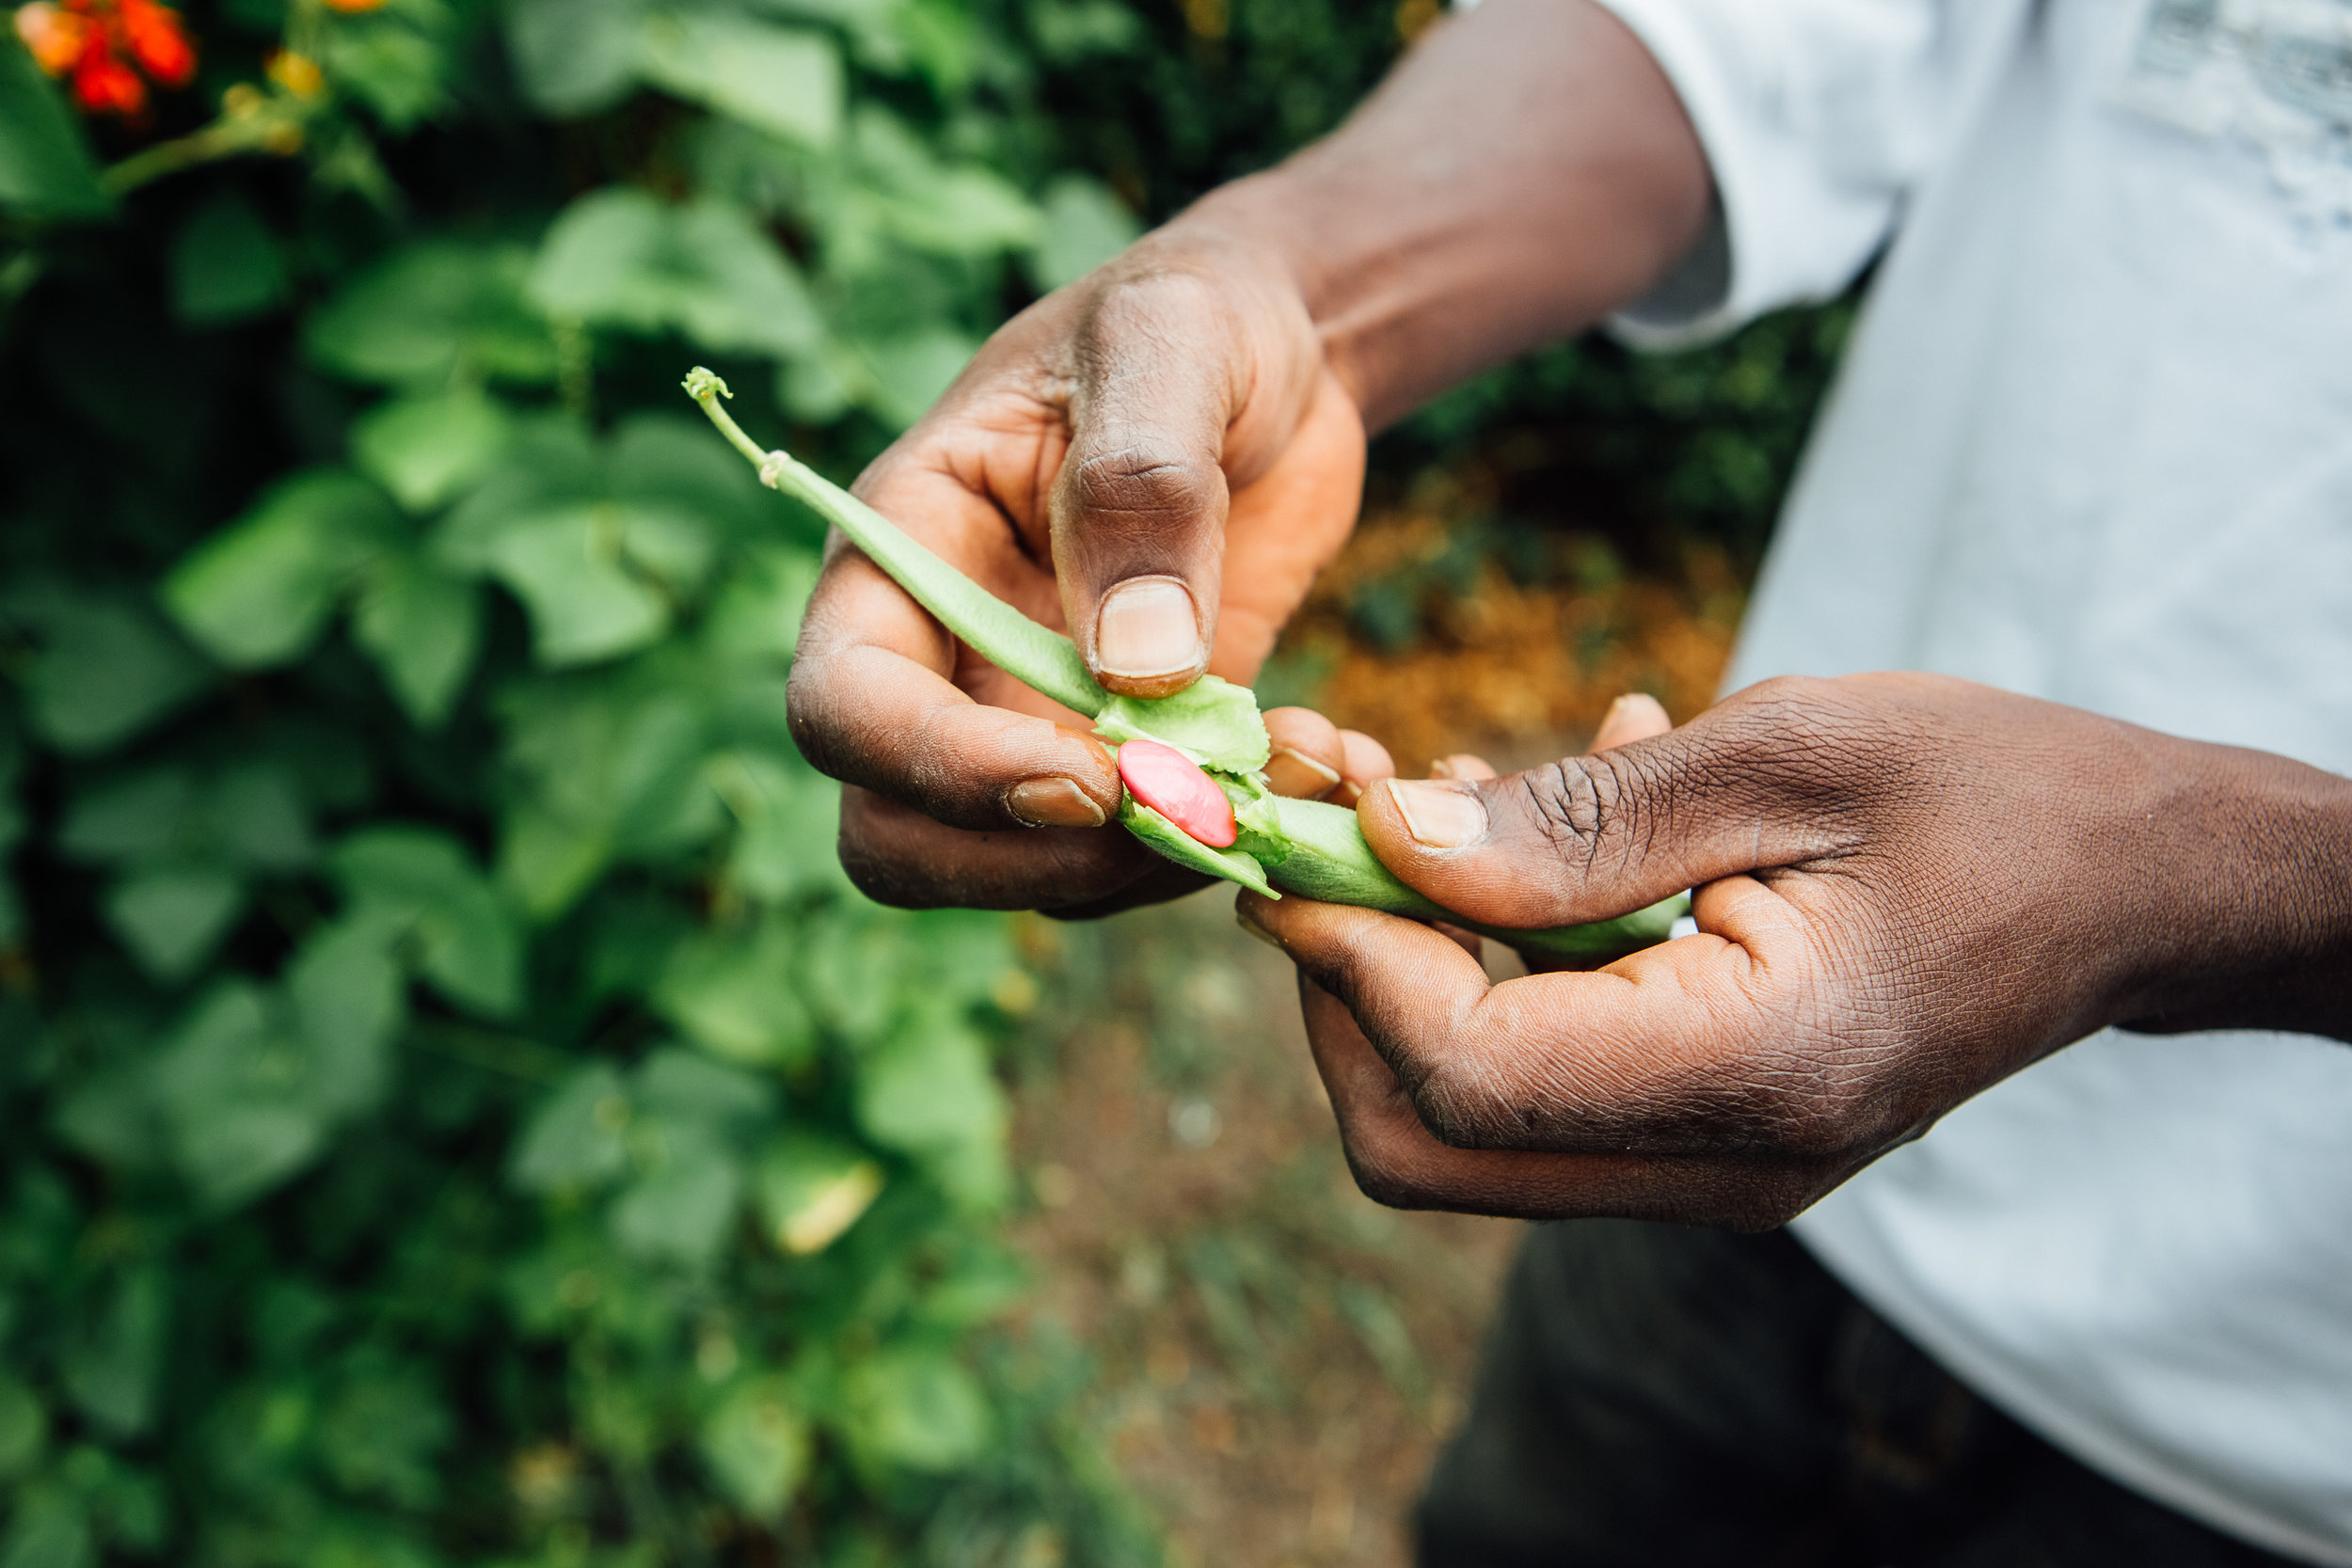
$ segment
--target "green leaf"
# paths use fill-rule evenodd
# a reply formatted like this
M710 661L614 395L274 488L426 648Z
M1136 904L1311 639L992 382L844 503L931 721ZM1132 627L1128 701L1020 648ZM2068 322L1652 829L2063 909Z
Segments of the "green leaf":
M54 1491L35 1493L15 1513L5 1537L0 1537L0 1568L89 1568L96 1560L86 1504L80 1498ZM0 37L0 48L10 46L11 40Z
M195 866L149 870L119 880L108 892L103 904L106 919L143 968L159 980L173 984L191 975L230 927L244 907L246 889L240 878L216 867Z
M388 825L364 830L342 841L332 855L333 873L360 914L405 934L412 946L419 974L447 999L471 1011L493 1017L511 1016L522 1000L523 944L520 930L493 886L455 839L431 830Z
M648 0L514 0L506 8L507 40L524 98L535 108L561 119L592 114L616 103L635 83Z
M811 1454L807 1425L798 1411L790 1385L779 1375L750 1379L734 1388L702 1421L697 1442L706 1464L727 1496L749 1516L771 1525L780 1523L807 1474Z
M855 1112L860 1129L878 1145L918 1155L967 1144L993 1144L1000 1140L1008 1117L1004 1095L993 1073L984 1042L952 1009L934 1004L914 1012L860 1061L855 1092Z
M80 791L72 799L59 834L59 847L78 859L116 863L161 858L190 847L187 827L199 797L191 774L183 768L149 769Z
M885 1176L879 1164L846 1143L815 1133L789 1131L762 1160L755 1179L755 1195L764 1228L782 1251L802 1256L821 1252L852 1227L866 1212L885 1185Z
M748 942L713 932L691 939L678 947L651 1000L656 1009L698 1044L729 1060L758 1066L787 1066L807 1058L816 1039L808 1011L791 984L794 940L788 926L771 921Z
M513 427L502 404L476 390L463 389L391 401L373 409L353 427L352 449L357 467L384 486L409 513L425 514L447 502L483 474L501 454Z
M1185 689L1165 698L1148 699L1114 696L1104 705L1097 718L1096 732L1115 741L1145 737L1173 747L1205 768L1242 775L1263 769L1271 755L1271 742L1251 689L1205 674Z
M440 1499L443 1471L438 1462L454 1432L450 1411L431 1386L432 1370L427 1365L366 1365L338 1390L318 1426L318 1453L327 1473L345 1492L382 1498L405 1510L424 1509ZM338 1553L334 1568L360 1568Z
M740 1199L742 1182L739 1167L723 1152L674 1137L667 1140L665 1158L619 1195L608 1220L615 1244L628 1254L648 1261L672 1263L691 1270L703 1270L715 1260Z
M309 319L306 336L311 356L325 368L354 379L381 385L444 387L462 372L534 384L551 379L557 365L553 341L546 325L525 303L522 286L531 265L530 252L512 245L479 246L433 240L403 249L353 281Z
M373 658L401 706L420 728L435 729L446 719L479 655L482 631L482 593L478 585L453 578L418 554L391 553L379 557L366 576L353 614L352 632L356 642Z
M605 462L613 497L648 509L679 512L723 534L755 538L773 538L777 512L749 467L710 439L707 426L687 416L643 412L621 422L614 431Z
M288 871L309 865L317 850L297 783L286 768L272 762L255 761L232 765L214 778L201 801L209 845L231 863L260 871Z
M509 527L489 548L490 568L521 598L532 620L535 657L541 665L555 668L609 658L658 641L670 627L668 601L624 566L621 552L628 517L619 507L608 504L545 514Z
M440 34L446 31L447 14L438 5L389 7L374 14L333 17L322 33L321 62L331 81L372 109L383 124L395 131L407 130L442 108L449 102L444 81L450 69Z
M152 1423L169 1307L163 1276L151 1268L128 1273L103 1312L88 1324L62 1360L62 1382L76 1409L109 1434L119 1438L138 1434Z
M531 278L532 296L552 316L646 332L674 329L716 352L746 351L786 356L807 352L820 340L820 325L813 301L794 266L741 209L707 198L670 208L639 189L614 188L591 193L570 206L548 231Z
M994 1434L994 1422L985 1396L970 1373L949 1356L932 1350L892 1349L877 1354L850 1368L842 1377L843 1427L851 1448L869 1466L934 1473L951 1471L977 1461Z
M976 341L951 327L939 325L862 345L871 374L871 401L874 410L898 428L911 425L929 410L969 362L978 346Z
M324 1119L339 1117L371 1109L380 1099L388 1078L389 1047L405 1016L405 988L390 951L393 933L385 922L361 916L324 928L308 939L286 974L286 989L294 1024L305 1047L312 1080L306 1097L307 1105Z
M281 998L243 980L223 981L201 1002L152 1067L153 1096L169 1130L172 1158L201 1206L218 1212L239 1207L288 1180L318 1157L335 1122L370 1108L384 1088L388 1065L382 1046L347 1035L310 1032L365 1016L364 1007L348 1005L362 988L345 979L311 982L345 1006L331 1009L314 1003L304 1019ZM331 928L304 950L327 971L351 962L344 931Z
M657 11L644 23L640 67L647 79L669 91L775 135L811 147L826 147L839 132L845 94L844 73L838 52L828 39L815 31L780 26L725 11Z
M47 1413L29 1388L10 1373L0 1371L0 1482L12 1481L26 1474L38 1461L45 1446L48 1427Z
M114 205L102 185L87 142L57 89L45 78L12 29L0 37L0 209L39 217L83 218L105 215Z
M297 784L284 768L271 762L237 764L201 784L185 768L169 766L106 780L74 795L59 835L60 847L79 859L113 863L180 866L194 863L266 871L292 870L308 864L316 852Z
M274 236L247 200L233 191L222 191L199 209L179 230L171 252L171 277L174 312L180 321L198 327L226 325L267 314L286 302L289 279Z
M250 513L198 547L165 581L163 599L180 625L207 652L232 668L258 668L292 661L306 653L367 561L383 546L397 522L376 487L341 469L312 469L277 484Z
M510 1179L524 1190L544 1193L599 1186L620 1176L628 1166L626 1131L634 1114L617 1071L600 1062L578 1070L539 1105L516 1143L508 1168Z
M847 887L835 847L839 814L839 785L800 764L753 752L735 752L713 759L708 776L739 825L724 873L728 884L750 898L771 904L811 889Z
M819 558L812 551L768 545L747 551L706 612L703 635L706 647L727 659L786 661L793 655L801 629L803 615L820 569Z
M447 514L435 531L430 551L437 563L457 574L480 574L488 571L490 552L501 535L516 521L575 504L591 504L610 499L602 459L588 432L577 421L562 415L525 415L516 419L504 454Z
M532 919L547 920L567 909L609 862L612 851L612 835L609 822L576 822L527 803L511 808L502 823L496 876L499 883Z
M1141 226L1126 206L1102 182L1085 175L1066 174L1050 182L1041 197L1042 229L1030 253L1027 272L1040 292L1051 292L1079 278L1120 253L1141 235Z
M40 645L19 673L33 729L65 752L97 752L132 736L201 691L211 677L203 663L143 609L102 597L63 592L36 592L25 594L11 607L38 634Z
M775 1093L768 1081L688 1050L672 1047L654 1051L633 1074L632 1098L645 1112L672 1122L695 1126L708 1137L723 1137L766 1120L775 1110Z

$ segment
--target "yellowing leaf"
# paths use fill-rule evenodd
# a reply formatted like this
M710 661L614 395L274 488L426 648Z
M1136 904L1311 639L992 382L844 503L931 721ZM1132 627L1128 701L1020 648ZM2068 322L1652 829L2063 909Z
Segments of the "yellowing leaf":
M821 1252L860 1219L882 1191L885 1180L880 1164L846 1144L816 1134L790 1132L762 1161L756 1180L756 1195L764 1227L781 1249L797 1256Z

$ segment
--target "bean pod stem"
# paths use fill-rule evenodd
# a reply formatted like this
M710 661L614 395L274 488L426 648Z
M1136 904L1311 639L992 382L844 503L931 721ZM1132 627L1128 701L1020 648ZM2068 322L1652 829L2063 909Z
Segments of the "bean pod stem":
M1270 892L1279 889L1311 898L1464 926L1516 947L1577 957L1620 953L1665 940L1675 920L1689 909L1684 893L1615 920L1541 930L1494 928L1461 919L1405 884L1374 856L1353 811L1327 803L1267 797L1279 833L1263 836L1263 856L1241 849L1215 849L1194 843L1162 816L1121 813L1131 832L1158 852L1200 871ZM763 449L744 433L718 401L732 395L717 374L697 366L683 385L727 440L755 467L764 484L802 501L845 535L953 633L990 661L1041 693L1091 719L1101 719L1115 698L1093 680L1074 644L991 594L862 501L782 451ZM1152 705L1119 699L1123 717Z

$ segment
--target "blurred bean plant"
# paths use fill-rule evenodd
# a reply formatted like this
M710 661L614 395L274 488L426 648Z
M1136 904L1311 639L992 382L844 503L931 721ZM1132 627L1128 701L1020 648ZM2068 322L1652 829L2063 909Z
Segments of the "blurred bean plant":
M228 0L181 12L140 0L60 0L20 7L0 49L0 839L12 856L0 918L0 1568L74 1568L104 1560L323 1565L1142 1561L1154 1549L1065 1417L1077 1354L995 1328L1023 1284L997 1228L1009 1192L994 1044L1036 995L1000 916L883 911L850 890L833 854L835 789L800 761L786 729L784 680L821 531L755 481L675 396L676 366L707 356L751 394L749 419L847 474L931 399L1008 309L1115 252L1140 222L1045 106L1057 81L1125 70L1154 35L1113 0L957 5L929 0Z
M733 381L744 421L845 480L929 402L1010 309L1083 272L1192 195L1328 127L1437 7L1287 0L33 0L0 38L0 1568L143 1561L352 1568L487 1565L1148 1563L1158 1553L1068 1411L1087 1371L1076 1348L1006 1323L1023 1283L999 1225L1011 1193L993 1052L1038 992L1000 916L887 911L855 895L834 862L835 789L801 762L786 729L784 679L821 535L679 407L678 367L707 360Z

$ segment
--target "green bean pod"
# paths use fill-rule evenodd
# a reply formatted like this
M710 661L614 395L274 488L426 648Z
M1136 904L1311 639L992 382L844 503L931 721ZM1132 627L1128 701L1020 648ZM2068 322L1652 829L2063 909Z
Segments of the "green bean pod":
M1173 824L1130 800L1120 820L1140 841L1177 863L1270 894L1293 893L1304 897L1462 926L1520 949L1567 957L1608 956L1663 942L1676 919L1690 909L1684 893L1614 920L1542 930L1502 929L1462 919L1405 884L1372 853L1354 811L1327 803L1266 796L1278 831L1246 834L1236 850L1215 850L1188 840ZM1093 680L1074 644L994 596L863 502L783 452L764 450L745 435L717 401L731 395L719 376L697 366L683 384L719 430L756 467L764 484L798 499L840 531L954 634L1002 670L1067 707L1099 720L1115 711L1114 738L1145 732L1136 723L1154 704L1114 697ZM1203 689L1224 685L1208 676L1191 691L1167 700L1169 717L1198 727ZM1262 744L1253 757L1226 763L1229 778L1263 763ZM1182 733L1154 736L1185 750ZM1228 693L1255 712L1244 688ZM1236 786L1263 794L1262 782Z

